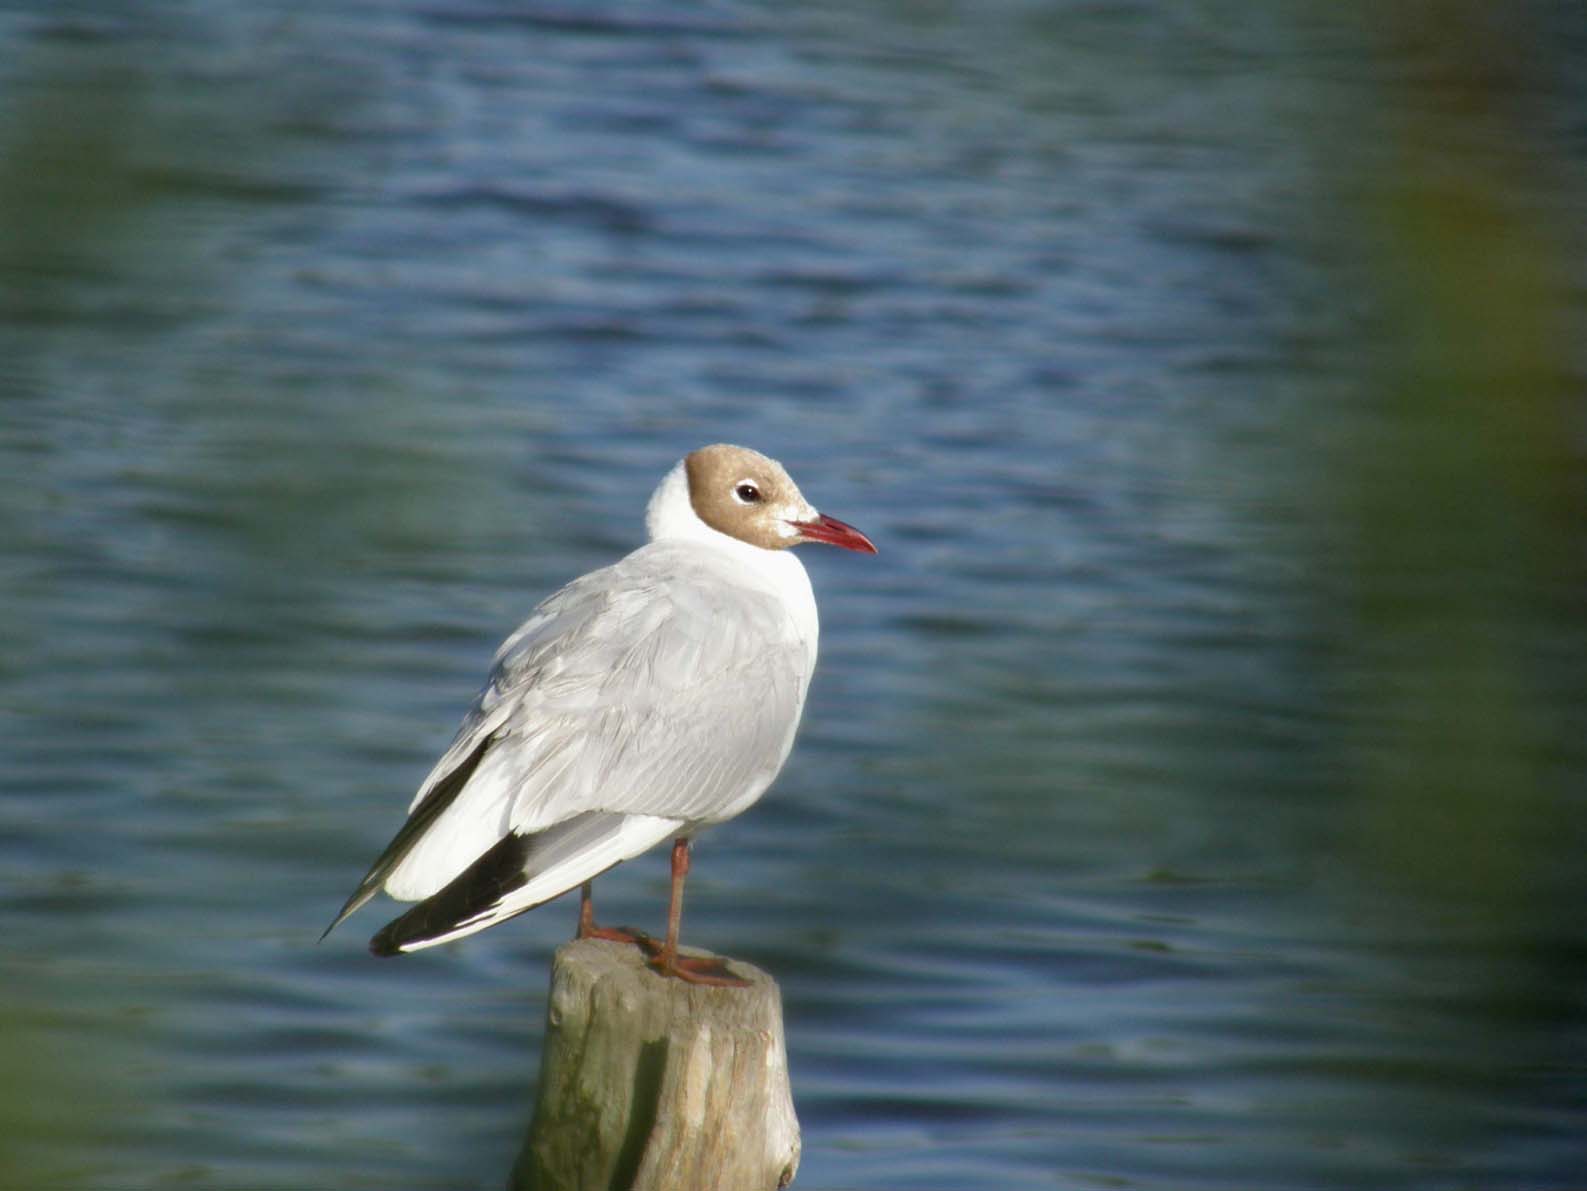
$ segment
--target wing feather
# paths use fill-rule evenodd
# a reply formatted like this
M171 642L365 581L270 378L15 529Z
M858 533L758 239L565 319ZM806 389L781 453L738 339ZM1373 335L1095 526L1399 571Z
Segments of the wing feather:
M548 599L498 650L490 677L451 745L414 799L413 810L423 806L430 790L488 741L464 787L390 872L385 889L399 899L428 898L509 832L533 833L590 811L651 816L697 825L732 817L759 797L780 769L791 748L814 660L814 642L804 639L776 595L737 582L726 561L657 541L615 565L577 580Z

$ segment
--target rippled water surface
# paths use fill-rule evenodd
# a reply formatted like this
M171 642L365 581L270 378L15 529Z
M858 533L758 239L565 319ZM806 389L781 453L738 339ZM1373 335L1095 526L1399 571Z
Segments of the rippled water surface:
M363 951L388 902L315 942L450 736L496 645L550 589L641 541L643 500L673 459L705 441L744 441L782 459L819 507L868 531L878 558L806 550L823 617L822 656L795 756L770 796L698 846L685 938L766 967L781 983L804 1153L801 1188L1563 1188L1587 1184L1587 778L1579 344L1587 28L1573 5L1495 7L1467 38L1341 6L1173 4L548 5L508 2L0 4L0 784L0 1129L14 1145L0 1172L20 1187L502 1187L533 1105L549 958L575 913L564 901L457 945L390 962ZM650 855L603 880L603 918L660 927L666 859Z

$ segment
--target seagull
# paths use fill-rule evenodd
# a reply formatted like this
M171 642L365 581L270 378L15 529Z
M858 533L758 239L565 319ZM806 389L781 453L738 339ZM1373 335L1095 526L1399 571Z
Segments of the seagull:
M689 453L667 473L648 502L647 543L614 564L580 577L543 601L498 650L485 683L448 748L418 790L404 823L325 931L326 935L382 889L394 899L418 903L373 936L369 950L381 957L416 951L476 933L581 887L578 936L638 943L657 972L698 984L737 985L719 961L679 955L678 937L691 838L705 827L733 818L757 801L782 769L794 740L817 654L818 617L809 577L789 548L809 541L874 555L876 548L862 532L811 507L780 463L746 447L718 443ZM673 840L667 936L661 945L642 932L595 926L591 896L592 879L669 838Z

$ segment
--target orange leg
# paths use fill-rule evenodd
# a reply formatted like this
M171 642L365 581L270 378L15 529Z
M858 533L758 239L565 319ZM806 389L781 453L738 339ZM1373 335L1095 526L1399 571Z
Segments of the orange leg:
M580 907L576 939L588 939L593 938L638 945L642 947L654 947L654 940L644 933L624 928L610 928L597 926L593 919L592 882L587 880L581 886Z
M671 889L666 940L659 950L653 953L649 962L652 967L662 974L676 977L690 983L727 987L747 987L748 983L729 974L724 961L679 955L677 950L681 921L683 887L690 867L689 839L680 837L674 841L671 859Z

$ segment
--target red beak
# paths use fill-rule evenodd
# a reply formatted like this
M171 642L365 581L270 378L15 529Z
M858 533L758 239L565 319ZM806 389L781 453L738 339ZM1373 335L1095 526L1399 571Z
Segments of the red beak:
M839 520L825 515L818 515L814 521L789 522L798 530L805 541L819 542L862 553L877 554L877 548L862 532Z

